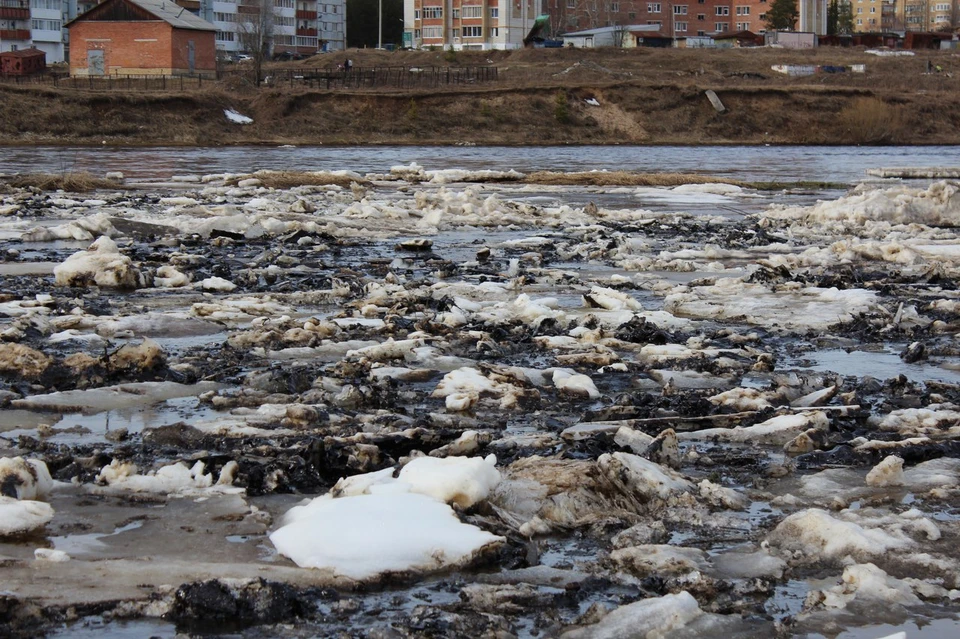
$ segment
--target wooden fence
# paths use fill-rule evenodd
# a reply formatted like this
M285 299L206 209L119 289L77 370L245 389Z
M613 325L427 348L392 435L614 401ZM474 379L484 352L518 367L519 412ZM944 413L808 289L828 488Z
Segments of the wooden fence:
M331 90L383 89L428 89L451 85L463 85L498 81L498 68L491 66L436 67L390 66L386 67L357 67L350 69L285 68L265 70L264 85L281 88L300 86ZM91 76L70 76L50 73L27 76L0 76L0 83L28 86L48 86L59 88L98 91L183 91L198 90L224 81L254 84L253 71L248 69L230 69L221 72L219 80L197 76L133 75Z
M27 86L48 86L58 88L98 91L182 91L195 90L215 85L217 80L198 76L134 75L95 76L70 76L54 74L41 74L29 76L0 76L0 83Z
M390 66L386 67L355 67L351 69L284 68L265 71L265 83L270 86L305 86L331 90L378 88L412 89L417 88L434 88L449 85L473 84L498 80L498 68L490 66L433 67ZM249 71L239 70L224 71L223 78L227 79L232 75L251 79Z

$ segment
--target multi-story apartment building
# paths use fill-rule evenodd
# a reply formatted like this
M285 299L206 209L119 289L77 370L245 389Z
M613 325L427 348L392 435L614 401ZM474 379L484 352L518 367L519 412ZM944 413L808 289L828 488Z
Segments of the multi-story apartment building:
M744 31L759 33L765 30L766 13L770 3L766 0L678 0L673 2L642 0L546 0L546 11L551 17L552 25L555 31L566 32L605 26L643 24L658 26L661 34L680 37Z
M523 40L531 30L542 6L540 0L404 0L404 45L419 48L434 47L458 50L481 49L515 49L523 46Z
M272 7L272 42L274 52L288 51L312 55L319 50L344 50L346 42L346 23L345 0L176 0L176 3L217 26L216 42L218 49L228 52L242 52L243 48L240 36L244 17L259 12L261 4ZM0 51L18 50L33 47L43 50L46 54L47 63L63 62L69 58L68 33L63 24L97 5L99 0L0 0Z
M883 30L883 18L884 0L845 0L849 3L853 22L853 31L857 33L875 33Z
M271 40L274 53L289 52L309 55L321 50L331 51L344 49L346 37L345 0L325 0L321 2L314 0L211 0L212 14L208 19L217 27L216 41L218 49L229 53L242 52L246 49L243 34L249 28L244 26L255 20L263 5L272 5L272 15L270 21Z
M891 5L892 15L891 21L895 24L901 25L899 30L910 31L951 31L960 27L960 0L898 0Z

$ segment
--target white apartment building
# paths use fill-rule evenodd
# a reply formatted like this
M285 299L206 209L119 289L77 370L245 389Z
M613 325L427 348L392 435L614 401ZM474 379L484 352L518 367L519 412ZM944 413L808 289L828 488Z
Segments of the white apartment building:
M273 31L272 44L274 53L289 52L309 55L322 51L336 51L345 49L346 39L346 29L345 0L273 0ZM254 15L260 10L261 0L205 0L210 3L212 14L208 17L201 12L201 16L213 23L217 27L216 45L219 50L233 53L244 51L240 36L244 16Z
M0 0L0 52L35 47L45 52L47 64L67 61L69 56L68 32L63 28L63 24L98 4L98 0ZM273 49L275 53L287 51L310 55L322 50L331 51L344 50L346 42L346 0L272 0L275 18ZM177 3L217 26L216 42L218 49L228 52L242 52L242 47L238 33L238 21L258 10L262 0L181 0Z
M541 12L541 0L404 0L404 26L403 43L405 47L422 48L434 47L456 50L467 50L514 49L523 47L523 40L533 27L536 18Z

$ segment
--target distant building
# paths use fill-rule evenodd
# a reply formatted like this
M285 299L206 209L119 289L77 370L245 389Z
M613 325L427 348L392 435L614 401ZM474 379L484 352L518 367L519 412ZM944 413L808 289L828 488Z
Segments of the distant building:
M69 30L72 49L70 64L71 75L86 76L155 74L160 75L187 74L212 74L216 72L215 26L168 0L106 0L65 25Z
M877 33L884 30L883 17L884 6L885 2L882 0L846 0L850 6L853 23L853 31L856 33Z
M441 0L404 0L404 27L403 42L405 47L422 48L433 47L456 50L469 50L514 49L523 47L523 40L532 29L541 7L540 0L452 0L448 2Z
M766 12L770 4L765 0L682 0L675 2L636 0L545 0L544 12L550 16L553 31L559 34L618 25L647 25L656 27L661 34L682 46L686 37L708 38L712 35L731 32L749 31L761 34L766 28Z
M271 43L273 54L287 52L312 55L320 51L338 51L346 48L346 0L272 0L274 25ZM218 50L232 53L244 51L240 35L245 16L252 16L259 12L264 0L203 0L205 11L209 8L209 13L202 15L217 26L216 40Z
M645 33L655 39L660 36L657 27L653 25L625 25L623 26L612 26L565 33L562 37L565 46L569 46L577 48L611 47L631 48L638 45L638 37L642 39Z
M99 0L0 0L0 52L21 50L32 47L45 51L48 64L69 60L69 37L63 24L98 5ZM345 49L346 40L346 0L268 0L272 5L276 19L272 46L275 52L290 51L309 55L322 50L333 51ZM175 4L217 26L216 40L217 48L226 52L241 52L242 48L238 34L238 23L243 16L259 10L260 0L168 0L168 4Z

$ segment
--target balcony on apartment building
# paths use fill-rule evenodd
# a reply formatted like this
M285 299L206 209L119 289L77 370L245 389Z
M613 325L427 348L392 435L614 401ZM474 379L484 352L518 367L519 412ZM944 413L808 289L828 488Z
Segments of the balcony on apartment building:
M298 27L296 30L296 35L299 36L315 37L319 34L317 28L313 27Z
M31 31L28 29L0 29L0 40L27 41L31 39Z
M244 14L260 14L260 3L255 0L242 0L237 6L237 13Z
M31 16L29 4L26 0L0 0L0 20L29 20Z

